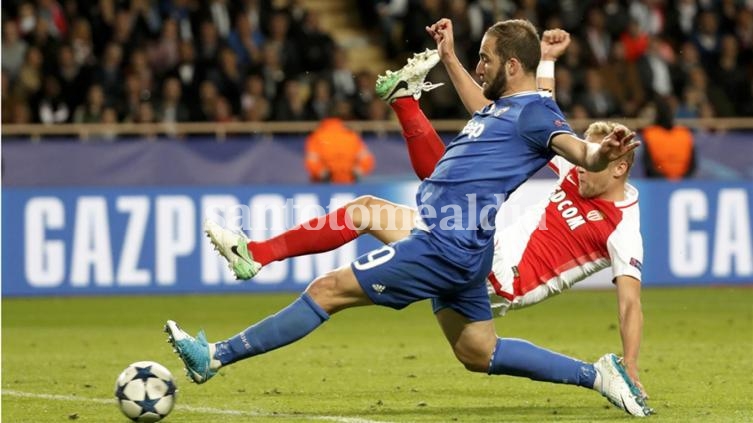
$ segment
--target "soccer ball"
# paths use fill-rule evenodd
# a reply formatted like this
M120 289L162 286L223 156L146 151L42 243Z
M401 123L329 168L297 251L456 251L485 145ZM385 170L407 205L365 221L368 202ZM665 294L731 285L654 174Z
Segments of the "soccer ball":
M167 416L174 406L176 391L176 386L172 375L168 369L158 363L150 361L139 361L128 366L117 378L115 388L115 394L121 411L130 419L137 422L156 422Z

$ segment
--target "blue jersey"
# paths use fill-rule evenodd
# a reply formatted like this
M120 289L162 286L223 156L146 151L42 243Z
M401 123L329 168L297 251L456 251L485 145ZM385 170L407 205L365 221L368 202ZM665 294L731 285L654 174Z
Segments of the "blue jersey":
M416 199L419 214L433 236L447 247L445 251L452 260L460 264L468 259L468 255L488 246L493 238L495 216L503 201L533 174L547 163L555 154L550 147L551 138L558 133L573 133L560 110L553 100L536 92L527 92L501 98L475 113L458 136L451 141L431 176L423 181L418 190Z

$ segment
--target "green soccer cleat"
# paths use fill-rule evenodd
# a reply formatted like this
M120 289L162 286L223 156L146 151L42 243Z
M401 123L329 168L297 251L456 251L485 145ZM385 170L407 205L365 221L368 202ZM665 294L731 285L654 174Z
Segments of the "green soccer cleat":
M252 278L260 271L262 267L261 263L255 261L247 246L249 239L241 233L237 233L224 228L207 218L204 222L204 231L209 238L214 247L227 261L229 267L239 280L247 280Z
M168 341L173 345L173 349L183 362L188 377L194 382L198 384L202 384L214 376L221 365L218 360L212 358L213 350L213 346L208 343L204 331L199 331L196 338L191 336L180 328L175 321L168 320L164 328L165 331L168 335Z
M599 359L594 365L601 378L599 385L593 387L605 397L615 406L634 416L645 417L655 413L647 404L640 390L632 381L628 375L622 363L622 359L618 358L615 354L606 354Z
M423 92L432 90L444 84L442 83L435 84L424 81L428 73L440 60L437 50L430 50L428 49L423 52L414 54L412 58L408 59L407 64L402 68L396 71L388 71L377 78L375 89L376 94L383 100L389 103L400 97L404 97L413 96L414 99L418 100Z

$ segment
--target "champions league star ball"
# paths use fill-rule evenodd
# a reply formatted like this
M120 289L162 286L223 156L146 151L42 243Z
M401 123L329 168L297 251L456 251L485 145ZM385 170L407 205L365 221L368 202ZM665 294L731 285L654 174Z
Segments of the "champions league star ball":
M137 422L157 422L167 416L174 406L176 391L176 386L172 375L168 369L158 363L150 361L139 361L128 366L117 378L115 388L115 395L118 400L118 404L122 412L130 419Z

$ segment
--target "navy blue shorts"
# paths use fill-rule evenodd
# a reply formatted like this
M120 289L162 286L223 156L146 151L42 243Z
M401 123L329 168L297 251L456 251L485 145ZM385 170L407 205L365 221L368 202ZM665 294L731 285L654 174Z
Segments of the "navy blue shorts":
M374 303L396 309L401 309L412 303L425 299L432 299L434 313L449 307L472 321L491 320L492 316L486 284L486 279L491 268L493 249L491 242L488 248L475 254L468 254L467 264L459 265L448 260L441 250L446 247L439 245L429 233L419 230L414 230L409 237L365 254L354 261L351 266L359 283L366 294Z

